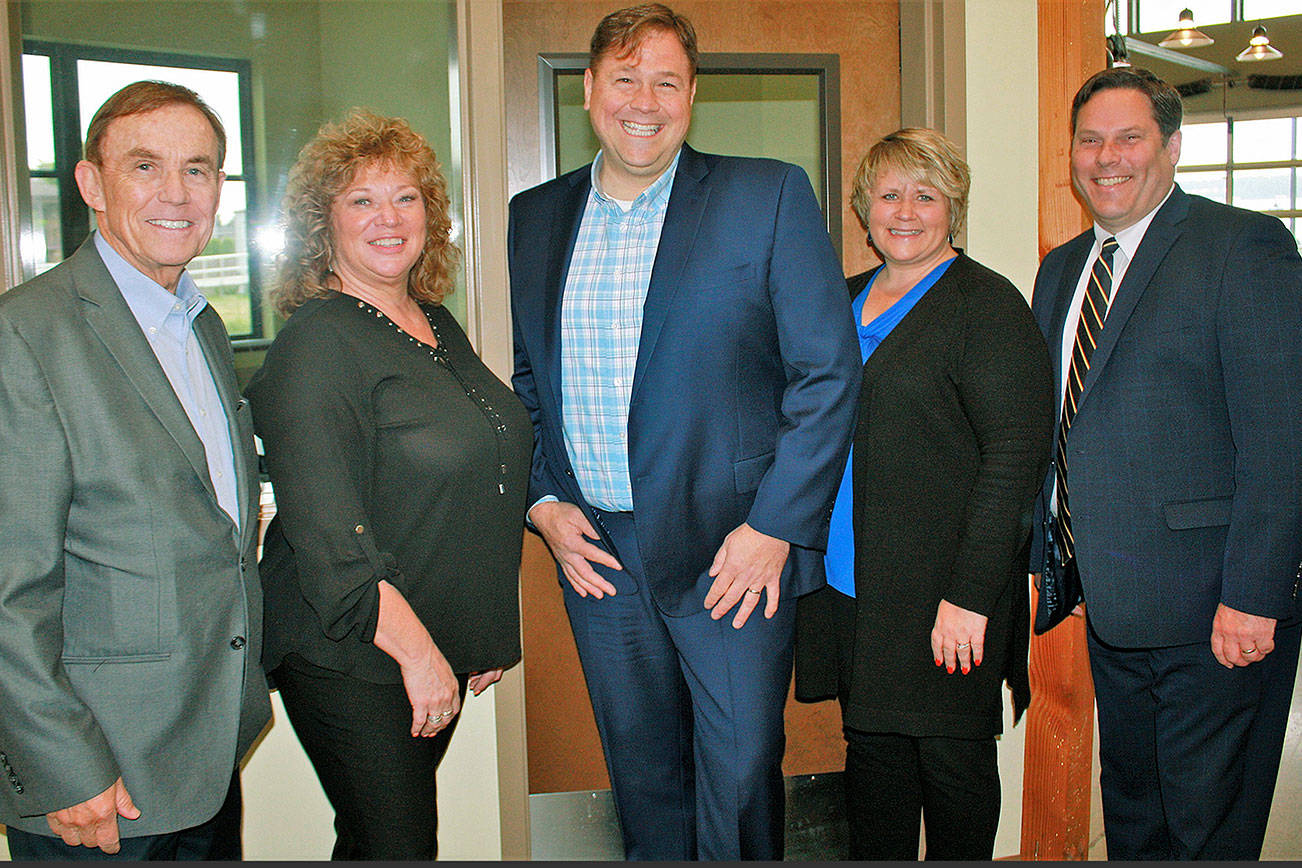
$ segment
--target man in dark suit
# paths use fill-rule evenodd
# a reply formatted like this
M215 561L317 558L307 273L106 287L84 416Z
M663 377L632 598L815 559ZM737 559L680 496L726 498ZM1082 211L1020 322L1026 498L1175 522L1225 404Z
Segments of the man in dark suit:
M558 561L566 603L603 743L629 859L780 859L783 839L783 708L790 677L795 597L822 584L820 563L835 486L846 457L860 367L840 269L808 180L798 168L777 162L705 155L684 145L695 91L696 41L690 22L662 5L650 4L613 12L596 28L585 78L585 105L602 148L593 164L519 195L511 202L510 261L516 352L515 388L533 417L536 436L529 514Z
M1258 858L1280 757L1299 648L1297 581L1302 535L1302 271L1295 240L1277 219L1188 195L1172 182L1181 147L1179 93L1144 69L1117 68L1098 73L1081 86L1072 105L1072 181L1096 225L1046 256L1036 279L1033 307L1055 358L1062 405L1054 464L1043 484L1032 563L1077 570L1083 590L1090 659L1097 699L1105 834L1110 859Z
M0 296L0 761L0 813L13 859L237 859L241 856L238 763L270 716L267 688L260 666L261 598L255 563L258 481L249 409L238 394L227 333L184 268L209 240L217 210L225 138L218 118L191 90L160 82L136 82L110 97L91 122L75 179L99 229L64 264Z

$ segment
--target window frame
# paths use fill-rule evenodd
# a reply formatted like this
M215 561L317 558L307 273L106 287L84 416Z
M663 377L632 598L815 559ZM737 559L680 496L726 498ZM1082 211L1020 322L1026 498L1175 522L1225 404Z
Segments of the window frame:
M1236 171L1263 169L1302 169L1302 106L1246 110L1227 115L1219 113L1201 113L1185 117L1182 126L1216 123L1226 124L1226 162L1220 163L1178 165L1176 173L1177 184L1182 173L1220 171L1225 172L1225 203L1234 203L1234 176ZM1234 129L1236 121L1245 121L1278 118L1294 118L1293 132L1295 157L1287 160L1239 162L1234 161ZM1291 226L1288 221L1302 219L1302 191L1295 171L1290 178L1290 200L1296 207L1288 209L1263 209L1258 212L1277 217ZM1302 237L1298 243L1302 247Z
M73 171L83 152L77 62L82 60L228 72L237 74L242 158L241 172L226 171L226 180L244 184L246 221L259 212L259 191L253 118L252 63L247 59L136 49L117 48L25 38L22 42L22 55L40 55L50 59L51 101L55 158L53 170L32 170L27 164L18 168L29 186L32 178L52 178L58 190L63 258L69 257L90 233L90 214L77 188ZM247 232L250 321L250 332L230 336L236 345L267 342L263 335L263 298L260 265L251 232ZM35 218L29 210L23 222L30 224Z

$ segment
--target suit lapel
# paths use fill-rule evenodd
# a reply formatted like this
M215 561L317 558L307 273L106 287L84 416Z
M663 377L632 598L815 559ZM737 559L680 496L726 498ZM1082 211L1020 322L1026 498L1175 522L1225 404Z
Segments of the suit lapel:
M93 236L84 243L73 256L75 289L80 299L84 318L174 441L210 494L216 496L209 475L203 446L152 349L94 246ZM149 448L149 444L141 444L139 448Z
M257 478L256 467L250 467L250 459L244 445L251 436L251 430L245 430L245 422L238 410L247 402L240 396L234 373L233 359L228 336L218 314L207 304L195 320L193 329L207 363L226 416L236 477L241 543L248 544L247 536L256 523L250 521L251 513L256 514L255 499L249 481Z
M591 188L590 171L582 170L571 174L571 186L557 198L551 224L552 233L543 286L543 305L544 349L547 362L544 368L556 374L547 378L553 404L557 409L562 406L560 374L561 368L561 310L564 288L577 237Z
M1058 279L1049 321L1051 325L1050 338L1048 342L1055 379L1056 394L1061 396L1064 372L1061 368L1062 346L1065 323L1078 282L1094 242L1093 230L1090 229L1070 241Z
M708 168L699 154L684 143L675 175L644 305L641 332L630 400L636 400L645 373L667 315L671 309L709 197Z
M1103 329L1091 360L1078 405L1086 400L1093 385L1106 365L1119 336L1138 301L1150 283L1157 269L1180 234L1179 225L1188 213L1188 196L1177 186L1150 224L1109 306Z

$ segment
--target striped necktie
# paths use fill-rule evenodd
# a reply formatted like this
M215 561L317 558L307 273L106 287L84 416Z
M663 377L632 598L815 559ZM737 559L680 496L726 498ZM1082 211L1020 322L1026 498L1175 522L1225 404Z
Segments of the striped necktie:
M1071 560L1076 555L1068 501L1067 470L1067 437L1076 412L1083 385L1107 312L1112 284L1112 262L1118 243L1114 236L1103 240L1099 256L1095 261L1082 303L1077 331L1068 374L1056 447L1057 514L1059 527L1058 541L1063 563Z

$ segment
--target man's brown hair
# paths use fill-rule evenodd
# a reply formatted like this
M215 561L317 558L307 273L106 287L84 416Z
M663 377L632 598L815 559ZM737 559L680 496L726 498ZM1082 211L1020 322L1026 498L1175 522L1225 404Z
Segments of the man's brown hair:
M88 128L84 148L84 159L101 167L101 147L103 139L111 122L118 118L152 111L176 104L192 106L208 120L218 141L217 170L223 165L226 149L226 135L220 118L193 90L177 84L160 81L137 81L120 89L105 101L96 112Z
M598 25L590 43L589 68L594 68L599 60L605 56L624 57L636 50L645 38L655 32L668 32L676 37L686 53L692 78L696 75L699 57L695 30L688 19L660 3L649 3L628 7L608 14Z

